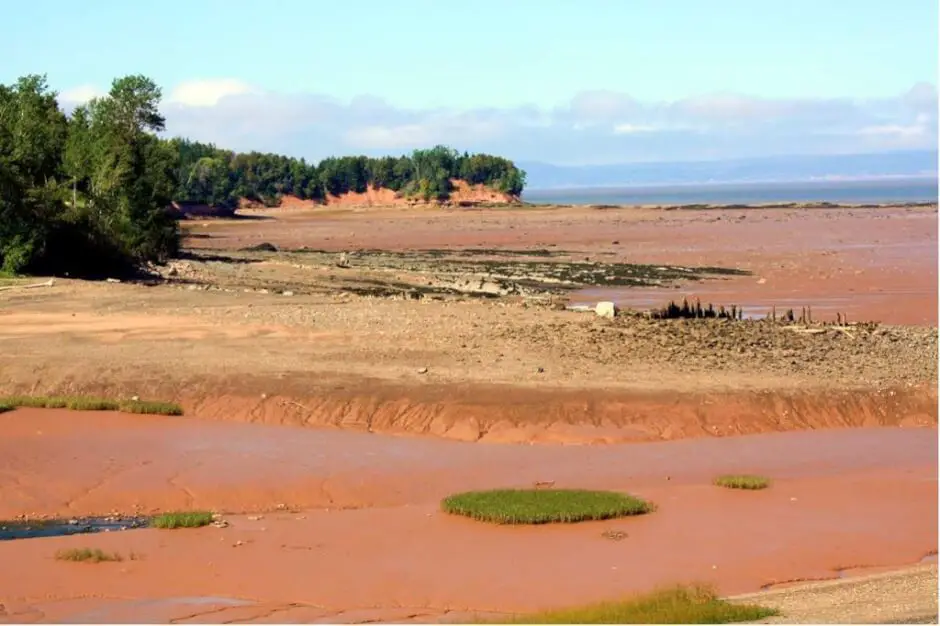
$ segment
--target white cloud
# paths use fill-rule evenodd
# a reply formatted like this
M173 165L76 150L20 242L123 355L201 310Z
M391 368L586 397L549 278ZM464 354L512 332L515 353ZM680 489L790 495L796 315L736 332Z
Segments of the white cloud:
M168 103L180 104L195 107L209 107L217 105L221 99L229 96L246 94L256 92L250 85L240 80L223 78L224 79L194 80L186 81L178 85L171 91L166 99Z
M766 99L737 94L706 94L669 102L643 102L621 92L592 91L575 94L566 105L554 107L523 106L503 109L401 109L379 97L363 95L346 102L321 94L293 94L265 91L235 79L191 80L171 88L163 108L168 134L185 136L235 150L277 152L317 160L334 154L396 154L441 143L462 150L491 152L515 159L565 163L585 163L732 158L786 154L816 154L866 152L904 148L937 149L937 89L924 82L895 97L875 100L831 99ZM62 94L77 98L100 93L87 85Z
M59 94L58 98L60 102L70 104L83 104L97 97L105 96L104 92L91 85L82 85L64 91Z
M630 134L654 132L664 130L663 128L655 125L641 125L626 123L616 124L613 128L614 134Z
M858 135L879 136L913 137L925 134L926 128L922 124L912 125L906 125L890 124L892 125L867 126L858 130Z

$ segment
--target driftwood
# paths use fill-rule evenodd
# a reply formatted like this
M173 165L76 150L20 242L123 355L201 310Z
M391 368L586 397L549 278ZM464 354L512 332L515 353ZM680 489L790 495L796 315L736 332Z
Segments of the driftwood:
M16 285L6 286L0 287L0 291L5 291L17 289L30 289L44 287L51 287L55 285L55 280L56 279L52 278L42 283L38 283L26 285Z
M810 328L797 325L792 325L783 327L783 330L787 330L804 334L817 334L824 333L828 330L834 330L842 332L850 338L854 339L856 337L845 326L837 325L826 326L821 328Z

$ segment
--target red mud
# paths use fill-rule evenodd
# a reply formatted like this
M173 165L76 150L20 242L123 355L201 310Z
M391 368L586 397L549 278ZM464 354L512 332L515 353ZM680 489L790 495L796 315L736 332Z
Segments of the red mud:
M101 512L204 507L231 511L276 510L260 518L230 517L231 527L180 531L153 530L0 543L0 562L18 564L0 569L0 621L165 621L188 616L199 621L466 620L471 611L525 611L607 599L669 583L700 581L715 583L721 593L738 593L789 580L836 577L839 569L911 564L937 549L937 432L935 428L853 429L598 447L500 446L144 416L25 410L0 415L2 473L0 519L26 513L72 515ZM495 527L439 513L438 499L463 489L529 485L537 481L555 481L555 487L618 488L655 502L659 510L647 516L617 521L534 528ZM59 548L87 546L139 555L136 560L95 565L56 562L52 557ZM765 492L731 492L708 484L717 473L748 471L769 475L775 484ZM622 530L629 536L620 542L603 538L604 530Z
M937 208L839 209L764 209L693 211L567 209L554 209L420 211L364 214L327 212L288 215L247 225L222 225L206 230L213 238L194 242L199 247L238 248L265 240L281 247L337 250L490 247L573 249L593 260L736 267L753 272L753 276L706 282L676 290L591 290L574 296L575 301L617 300L625 306L642 306L688 295L721 304L740 304L761 313L776 305L779 309L810 305L820 319L834 317L835 312L847 313L850 320L877 320L886 323L937 325Z

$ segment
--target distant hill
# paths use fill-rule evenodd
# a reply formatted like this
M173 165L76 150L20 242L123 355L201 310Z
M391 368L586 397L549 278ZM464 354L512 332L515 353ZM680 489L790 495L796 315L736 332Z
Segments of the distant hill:
M889 152L873 154L797 156L780 156L719 161L636 163L582 166L561 166L538 162L517 163L526 172L527 190L591 187L608 187L646 185L670 185L716 183L773 182L791 182L824 179L855 179L911 176L937 176L938 156L936 151L917 150Z

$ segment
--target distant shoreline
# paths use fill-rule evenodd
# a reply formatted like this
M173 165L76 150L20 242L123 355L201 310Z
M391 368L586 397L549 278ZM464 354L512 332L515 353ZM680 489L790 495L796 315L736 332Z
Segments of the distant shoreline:
M887 179L810 181L783 183L720 183L657 185L606 187L571 187L564 189L526 189L522 195L523 202L537 204L640 206L663 205L751 205L856 206L898 206L936 204L938 197L938 178L932 177Z
M646 204L567 203L541 202L523 202L519 205L525 208L542 209L584 208L600 210L621 210L630 209L703 211L708 210L749 210L772 209L874 209L935 208L939 205L937 201L913 202L855 203L809 202L730 203Z

